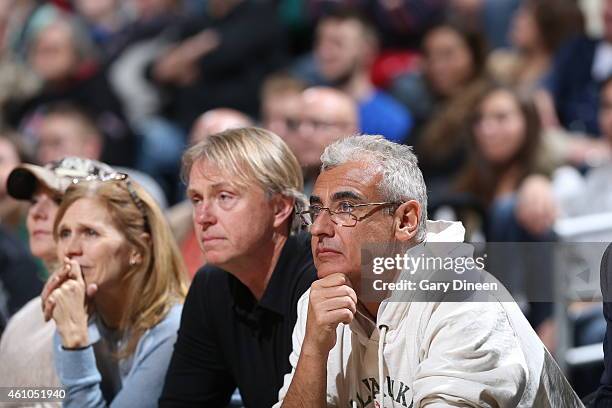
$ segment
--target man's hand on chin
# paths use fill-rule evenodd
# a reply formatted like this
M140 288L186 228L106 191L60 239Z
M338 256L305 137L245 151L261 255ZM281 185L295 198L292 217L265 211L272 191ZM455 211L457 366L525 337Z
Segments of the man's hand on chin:
M305 337L302 352L309 356L326 358L336 342L336 327L341 323L350 324L356 312L357 296L347 275L340 273L333 273L312 283L310 294Z

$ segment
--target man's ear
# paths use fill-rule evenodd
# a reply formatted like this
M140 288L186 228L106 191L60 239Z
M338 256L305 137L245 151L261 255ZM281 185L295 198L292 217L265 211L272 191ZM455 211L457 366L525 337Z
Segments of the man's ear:
M291 197L285 196L280 194L276 194L272 199L272 203L274 210L274 221L273 226L276 228L280 227L291 215L294 209L295 199Z
M413 239L418 232L419 223L422 213L420 204L414 200L409 200L409 201L402 203L395 212L394 217L394 223L395 229L394 234L395 238L399 241L407 242Z

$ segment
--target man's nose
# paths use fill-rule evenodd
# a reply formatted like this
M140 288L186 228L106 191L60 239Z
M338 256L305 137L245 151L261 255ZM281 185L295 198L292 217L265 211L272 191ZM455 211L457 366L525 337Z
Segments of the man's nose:
M312 121L306 120L301 120L299 123L298 127L297 127L299 135L304 138L309 139L312 134L314 131L314 127Z
M322 209L317 217L313 221L310 230L311 235L316 236L333 236L336 225L331 219L331 215L327 209Z
M194 219L197 224L201 226L205 226L213 224L216 222L216 217L210 203L202 202L195 207L194 208Z

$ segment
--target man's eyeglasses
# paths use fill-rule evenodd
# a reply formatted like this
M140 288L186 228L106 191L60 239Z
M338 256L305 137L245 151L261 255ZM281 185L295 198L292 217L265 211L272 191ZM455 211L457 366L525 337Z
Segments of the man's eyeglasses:
M308 228L313 224L323 211L327 211L332 222L338 225L346 227L353 227L360 221L371 215L378 209L401 204L400 202L384 202L357 204L352 204L344 202L340 202L334 210L328 207L324 207L319 205L311 205L308 210L302 211L298 213L304 226ZM360 217L353 213L356 208L374 206L378 207Z

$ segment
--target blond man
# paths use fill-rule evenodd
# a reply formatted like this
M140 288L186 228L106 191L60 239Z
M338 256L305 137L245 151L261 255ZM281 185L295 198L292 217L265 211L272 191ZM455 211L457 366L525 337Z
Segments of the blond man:
M239 128L211 135L188 150L183 157L183 174L187 182L187 194L193 205L193 220L197 238L207 265L196 274L185 303L178 338L160 401L160 407L184 406L227 406L234 389L239 388L245 407L270 407L275 402L285 374L290 371L288 356L291 350L291 334L297 318L297 301L316 277L309 245L309 234L298 233L300 224L295 214L303 202L303 178L297 159L282 140L271 132L256 128Z

